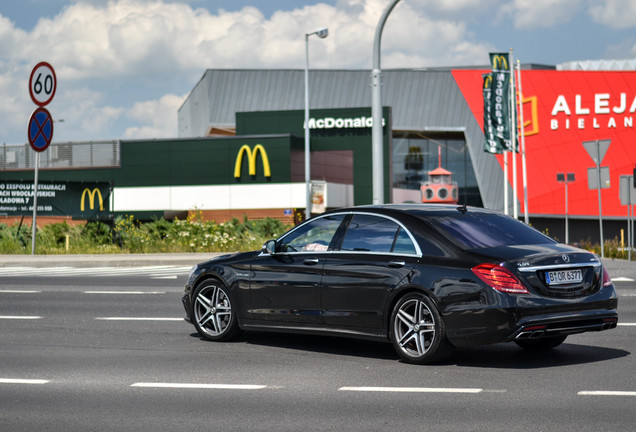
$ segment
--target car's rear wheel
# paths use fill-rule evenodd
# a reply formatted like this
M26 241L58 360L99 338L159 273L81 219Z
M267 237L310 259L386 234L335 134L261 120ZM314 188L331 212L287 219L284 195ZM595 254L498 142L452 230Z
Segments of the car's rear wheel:
M539 351L543 351L552 349L562 344L565 340L567 336L553 336L555 337L550 337L535 339L527 339L515 340L515 343L522 348L528 350Z
M204 338L213 341L223 341L231 339L237 336L239 331L236 314L236 308L231 300L227 289L221 284L215 281L205 281L195 289L193 299L193 322L199 334Z
M445 325L441 316L433 302L430 298L420 293L410 293L401 298L394 307L391 317L390 333L393 346L402 359L410 363L419 364L425 364L441 360L451 352L452 348L446 337Z

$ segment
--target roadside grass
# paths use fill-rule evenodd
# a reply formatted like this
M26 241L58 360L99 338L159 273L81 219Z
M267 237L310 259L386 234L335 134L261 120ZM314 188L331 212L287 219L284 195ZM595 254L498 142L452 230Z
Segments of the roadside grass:
M194 212L185 220L168 221L164 219L156 219L149 222L136 221L132 216L117 217L112 225L92 220L84 225L70 225L65 222L49 224L38 229L36 236L36 254L101 254L124 253L167 253L190 252L226 252L258 250L266 240L278 237L291 227L276 219L240 220L236 219L222 223L202 220L200 212ZM0 224L0 254L31 254L31 226L17 224L11 225Z
M245 218L241 221L237 219L222 223L203 220L201 211L190 213L187 219L170 221L162 218L144 222L135 219L131 216L117 217L111 225L97 221L90 221L83 225L70 225L65 222L48 224L38 230L36 237L36 254L103 254L126 253L173 253L196 252L228 252L258 250L266 240L278 237L292 227L276 219L269 218L250 220ZM0 224L0 254L31 254L31 225L17 224L12 225ZM608 258L628 259L628 252L621 244L618 238L604 241L604 255ZM587 238L574 245L600 255L600 245Z

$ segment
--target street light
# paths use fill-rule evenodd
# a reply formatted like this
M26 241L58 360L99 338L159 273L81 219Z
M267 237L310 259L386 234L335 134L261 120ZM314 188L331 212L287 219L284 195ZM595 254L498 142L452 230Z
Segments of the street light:
M386 7L377 25L374 37L373 52L373 60L371 76L372 96L372 189L372 198L375 205L384 203L384 165L383 154L384 150L383 139L381 87L382 80L380 56L381 40L383 28L390 13L400 0L392 0L390 4Z
M311 217L311 188L310 183L311 179L310 164L310 148L309 115L309 36L316 35L322 39L326 38L328 35L328 28L322 28L314 32L305 34L305 46L306 56L304 80L305 88L305 109L304 130L305 134L304 138L305 164L305 177L306 199L306 203L305 218L308 219Z
M557 182L561 183L565 183L565 243L569 245L569 236L568 215L568 182L575 182L575 173L557 173Z

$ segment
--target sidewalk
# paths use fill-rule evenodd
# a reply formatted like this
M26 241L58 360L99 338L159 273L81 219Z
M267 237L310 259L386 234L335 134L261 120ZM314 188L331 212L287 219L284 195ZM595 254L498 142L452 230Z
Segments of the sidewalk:
M33 267L37 268L50 267L131 267L165 265L181 265L179 266L193 265L210 259L216 256L223 255L223 253L175 253L173 254L165 253L163 254L114 254L92 255L0 255L0 267Z

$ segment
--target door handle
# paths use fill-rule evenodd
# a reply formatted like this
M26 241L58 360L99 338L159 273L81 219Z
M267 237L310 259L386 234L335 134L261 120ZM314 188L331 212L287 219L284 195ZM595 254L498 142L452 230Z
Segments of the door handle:
M392 261L387 264L391 267L398 268L400 268L406 265L405 261Z
M306 265L314 265L318 264L319 260L318 258L307 258L302 262Z

